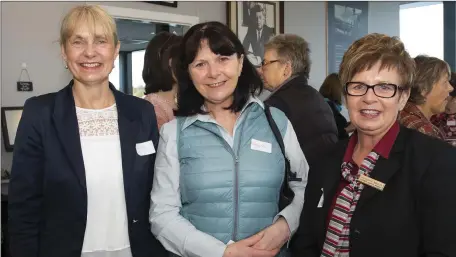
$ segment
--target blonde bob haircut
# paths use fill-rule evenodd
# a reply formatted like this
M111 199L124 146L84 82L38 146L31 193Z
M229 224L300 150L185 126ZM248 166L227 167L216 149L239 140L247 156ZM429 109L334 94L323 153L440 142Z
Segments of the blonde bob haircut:
M62 22L60 32L60 45L65 47L65 45L76 29L82 25L87 25L91 34L93 35L98 34L106 36L108 40L113 40L111 41L116 47L118 43L118 38L116 24L114 20L104 9L99 6L95 5L81 5L73 8L67 13Z
M380 61L380 69L395 69L399 74L401 80L400 85L396 85L406 90L410 89L413 83L415 72L415 63L406 50L403 43L396 37L391 37L383 34L373 33L365 36L355 41L344 54L342 61L340 65L339 76L343 88L357 73L371 69L376 64ZM343 93L346 93L344 89Z

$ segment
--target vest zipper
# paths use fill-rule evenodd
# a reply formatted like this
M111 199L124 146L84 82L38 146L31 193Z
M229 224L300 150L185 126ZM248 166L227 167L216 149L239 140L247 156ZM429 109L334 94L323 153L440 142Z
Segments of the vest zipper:
M233 232L232 239L235 243L236 241L237 230L238 224L238 197L239 193L238 186L238 173L239 159L237 155L235 155L235 160L234 167L235 165L234 176L234 202L235 200L234 207L234 217Z
M234 226L232 239L235 243L237 238L238 216L238 207L239 201L238 196L239 198L239 187L238 183L239 177L238 179L239 171L239 159L241 143L242 143L243 128L247 118L248 112L247 112L244 117L244 121L240 126L238 132L239 130L239 138L236 151L234 154L235 160L235 176L234 191L235 201L234 210L235 214L234 219ZM234 144L233 147L234 148ZM234 153L234 149L233 150Z

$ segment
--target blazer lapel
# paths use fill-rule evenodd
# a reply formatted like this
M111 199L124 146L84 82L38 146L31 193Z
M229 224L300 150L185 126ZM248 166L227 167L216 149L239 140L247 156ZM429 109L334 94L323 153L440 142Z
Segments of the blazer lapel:
M85 170L83 160L79 131L79 127L76 115L76 110L72 90L73 81L71 81L69 85L57 93L55 100L55 103L53 117L53 122L63 149L75 174L83 188L86 188Z
M119 135L121 148L122 164L124 183L125 196L127 205L127 213L130 218L133 210L129 200L132 196L130 191L131 187L134 182L134 165L137 153L135 147L137 142L136 138L138 134L137 118L141 115L136 109L131 109L126 96L122 93L118 91L111 85L110 86L114 93L118 114L118 121Z
M331 207L333 199L335 196L338 187L341 181L341 166L345 152L348 143L348 139L343 141L340 141L337 145L333 155L330 158L326 159L322 169L318 168L316 172L322 172L321 176L323 188L323 203L322 210L323 214L320 221L321 226L325 229L319 230L319 234L318 238L324 238L327 228L326 224L328 217L329 208ZM321 193L317 196L320 197Z
M388 160L380 156L373 170L370 175L370 177L381 182L385 184L384 190L387 190L388 186L388 182L393 176L402 166L402 162L404 154L405 145L408 133L406 130L401 128L396 140L391 151ZM359 208L375 195L381 191L370 186L366 185L363 190L360 197L357 208Z

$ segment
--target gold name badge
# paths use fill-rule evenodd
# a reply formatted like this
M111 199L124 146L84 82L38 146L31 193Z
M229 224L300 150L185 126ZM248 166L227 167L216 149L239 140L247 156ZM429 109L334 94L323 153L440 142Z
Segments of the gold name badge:
M385 184L377 180L376 180L364 175L360 175L358 179L358 181L364 184L372 187L378 190L383 191Z

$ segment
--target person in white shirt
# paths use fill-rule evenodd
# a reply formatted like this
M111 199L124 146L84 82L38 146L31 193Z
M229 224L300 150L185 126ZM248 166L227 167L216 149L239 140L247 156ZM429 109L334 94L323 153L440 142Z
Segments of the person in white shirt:
M239 39L226 25L218 22L208 22L193 26L185 35L182 42L177 72L179 88L177 119L165 124L161 129L151 197L150 219L152 232L167 250L178 256L208 257L265 256L288 256L287 243L299 226L299 220L304 201L303 195L307 181L308 165L291 124L281 110L271 108L272 117L280 133L277 140L268 122L266 112L268 108L255 96L262 91L262 82L255 68L245 56L245 51ZM279 200L283 184L288 185L294 193L294 198L281 209ZM290 179L285 171L285 160L279 142L283 142L285 155L289 161L294 180Z
M72 8L62 21L60 44L64 64L73 77L69 84L58 92L30 98L26 102L17 133L13 158L9 196L9 227L12 257L164 257L168 254L151 233L148 220L149 196L152 184L155 149L158 143L158 129L153 106L145 100L119 92L108 80L120 48L114 19L99 6L83 5Z

